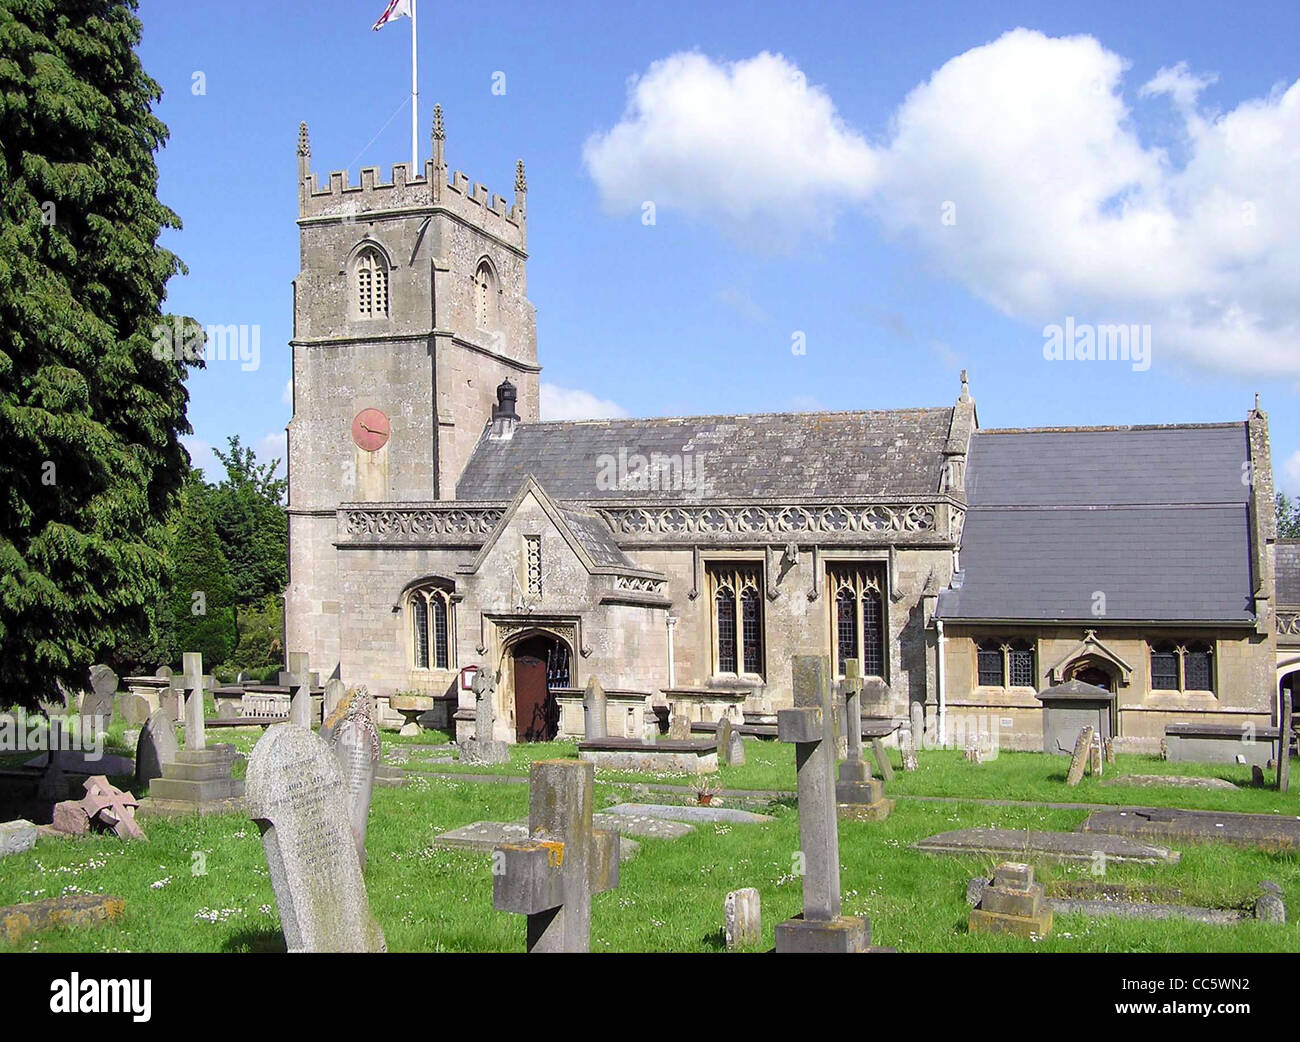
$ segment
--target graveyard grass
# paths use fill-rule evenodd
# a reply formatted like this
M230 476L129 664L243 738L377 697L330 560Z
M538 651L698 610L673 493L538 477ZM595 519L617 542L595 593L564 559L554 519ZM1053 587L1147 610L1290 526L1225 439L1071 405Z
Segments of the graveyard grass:
M907 951L1295 951L1297 926L1247 922L1238 926L1057 916L1053 933L1041 942L967 933L966 883L973 876L990 873L992 859L924 855L908 849L910 843L936 832L978 826L1070 830L1087 811L973 803L971 797L1069 802L1124 802L1300 813L1300 800L1264 790L1229 792L1111 788L1088 779L1075 790L1063 785L1064 760L1008 753L980 766L965 764L957 753L922 752L920 772L896 775L890 794L965 796L961 803L901 799L888 821L874 824L840 822L844 913L870 915L874 942ZM110 836L78 840L42 839L32 851L6 858L0 871L0 905L84 892L112 893L126 898L126 916L119 925L44 933L0 949L54 951L278 951L284 946L258 829L244 816L145 821L149 844L126 844ZM393 951L524 951L524 918L492 909L492 881L488 855L433 847L436 834L478 820L515 820L527 815L528 788L413 772L405 788L376 788L370 820L366 880L372 909ZM800 910L800 879L793 873L799 826L792 799L777 796L766 810L777 818L767 825L706 824L679 840L640 839L641 854L622 866L619 886L593 900L592 951L710 952L722 948L722 906L727 891L753 885L763 896L763 950L772 946L774 925ZM1109 865L1102 879L1088 865L1040 867L1050 892L1069 883L1125 883L1154 888L1152 900L1222 907L1250 907L1262 879L1280 883L1289 907L1300 908L1300 856L1175 843L1184 855L1178 866ZM712 776L728 788L793 788L792 755L779 744L746 742L748 765ZM1153 757L1123 757L1106 773L1199 773L1249 783L1235 768L1166 764ZM645 797L644 792L603 771L597 777L596 808ZM571 745L515 746L506 773L522 773L531 758L574 754ZM246 755L261 732L227 735ZM627 776L633 783L690 783L688 779ZM434 744L393 742L384 736L388 756L404 744ZM689 794L655 795L656 801L689 798ZM407 767L420 769L413 749Z

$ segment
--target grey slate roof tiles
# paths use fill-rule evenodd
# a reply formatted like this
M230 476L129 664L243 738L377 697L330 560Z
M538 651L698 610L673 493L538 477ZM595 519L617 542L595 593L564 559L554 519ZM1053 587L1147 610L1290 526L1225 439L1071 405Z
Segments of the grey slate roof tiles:
M530 474L556 499L569 502L608 499L628 499L740 501L757 498L825 498L831 500L856 497L933 495L937 491L952 408L613 420L520 424L508 442L481 438L457 485L456 498L468 501L509 501ZM674 472L667 469L657 488L641 489L602 480L602 469L636 473L636 455L649 459L655 454L673 460L678 474L691 480L673 480Z
M1277 604L1300 605L1300 541L1288 540L1279 540L1276 545L1275 571L1276 593Z
M973 436L967 476L969 503L961 544L961 577L940 596L939 615L943 619L1216 622L1248 623L1253 621L1247 487L1241 479L1248 452L1245 424L1190 427L996 432L978 432ZM1096 592L1105 594L1105 614L1093 613Z

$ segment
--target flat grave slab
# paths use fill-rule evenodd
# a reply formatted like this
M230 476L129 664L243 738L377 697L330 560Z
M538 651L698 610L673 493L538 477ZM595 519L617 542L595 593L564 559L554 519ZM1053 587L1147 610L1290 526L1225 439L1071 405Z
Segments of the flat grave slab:
M135 775L135 763L133 759L106 753L96 757L77 750L65 750L60 753L59 767L66 773L91 776L100 775L111 776ZM46 767L48 762L48 753L42 753L24 762L24 767L42 769Z
M591 762L598 768L635 771L706 774L716 772L718 768L717 744L715 740L677 740L665 739L649 745L635 739L601 738L579 742L578 751L580 760Z
M1094 812L1078 827L1077 832L1088 834L1106 833L1125 836L1140 836L1191 842L1224 843L1238 847L1274 851L1300 849L1300 818L1293 815L1279 815L1187 810L1172 808L1130 808Z
M461 849L491 854L497 847L507 844L526 842L530 836L527 822L478 821L440 834L432 840L434 846L450 849ZM620 861L629 861L639 853L640 845L634 840L622 839L620 843ZM597 818L604 815L593 815L593 825Z
M610 816L666 819L672 821L698 823L718 823L761 824L775 820L772 816L731 808L722 807L626 803L607 808L605 813Z
M1093 863L1099 851L1109 863L1176 864L1182 855L1167 848L1117 836L1032 830L984 829L951 830L917 841L910 848L924 853L958 855L974 855L1023 860L1037 860L1062 863L1071 862Z
M1104 780L1101 784L1105 786L1125 785L1139 787L1167 787L1201 789L1225 791L1237 791L1238 786L1224 779L1204 777L1153 775L1127 775Z

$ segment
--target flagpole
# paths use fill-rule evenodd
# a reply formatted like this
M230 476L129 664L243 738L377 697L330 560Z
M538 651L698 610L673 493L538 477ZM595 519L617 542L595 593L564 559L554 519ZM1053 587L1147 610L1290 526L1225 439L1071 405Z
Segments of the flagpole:
M417 0L411 0L412 63L411 102L412 107L411 120L411 152L412 158L410 178L414 179L420 176L420 172L418 168L418 90L417 67Z

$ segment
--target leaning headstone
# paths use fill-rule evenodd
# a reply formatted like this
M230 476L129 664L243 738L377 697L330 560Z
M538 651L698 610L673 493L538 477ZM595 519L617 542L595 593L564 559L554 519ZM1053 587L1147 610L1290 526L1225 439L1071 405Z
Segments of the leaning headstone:
M1114 742L1112 738L1103 738L1103 758L1105 763L1113 766L1116 762L1115 755Z
M475 672L472 684L472 690L475 697L475 735L459 745L462 760L469 763L484 764L506 763L509 759L509 748L507 743L495 739L496 675L492 669L481 668Z
M828 658L816 656L795 656L793 660L793 708L778 710L778 739L796 745L796 758L803 902L803 915L776 925L776 952L864 952L870 945L870 922L864 917L842 916L834 760L833 704L830 691Z
M584 737L588 740L607 738L607 701L604 690L598 679L594 676L589 678L583 697Z
M115 697L118 685L118 677L108 665L96 664L90 668L91 691L83 696L80 715L83 728L87 729L87 734L100 734L107 731L113 717Z
M1292 726L1293 703L1291 690L1282 691L1279 736L1279 751L1277 759L1277 789L1280 793L1289 791L1290 745Z
M364 870L366 863L366 838L369 812L381 751L378 729L375 724L371 700L366 687L353 689L335 709L322 728L322 736L332 748L342 773L348 801L350 822L360 864Z
M0 857L25 852L34 846L37 836L37 827L31 822L24 819L19 819L12 821L0 823Z
M347 695L347 690L342 680L336 677L328 680L324 687L323 696L323 719L330 716Z
M370 915L368 899L349 819L344 780L329 745L308 728L292 723L272 725L254 748L247 771L248 813L259 827L285 940L289 952L366 952L387 950L382 931Z
M1067 784L1072 787L1078 785L1082 778L1091 755L1092 741L1094 730L1089 724L1080 730L1075 746L1067 774Z
M745 888L727 893L724 903L724 933L726 949L730 950L740 947L757 945L761 939L761 901L759 891L754 888Z
M861 739L861 693L863 685L858 659L846 659L845 664L845 678L841 685L846 709L846 738L847 758L840 765L835 790L838 817L861 821L881 821L888 816L894 805L893 801L885 799L883 782L873 777L870 766L863 755Z
M618 887L620 845L619 832L593 829L592 817L594 767L590 762L566 760L535 761L530 768L529 839L503 845L494 852L494 908L527 915L527 952L588 952L590 945L591 895Z
M142 785L149 785L154 779L162 777L164 765L174 761L179 748L175 725L167 709L158 709L151 714L141 730L136 747L136 781Z
M971 933L1006 933L1024 937L1045 937L1052 930L1053 912L1045 897L1045 889L1042 884L1034 882L1034 869L1028 864L1005 862L996 867L991 883L984 888L978 907L970 911L969 928Z
M884 782L892 781L894 777L894 771L883 742L880 738L873 738L871 743L873 758Z

